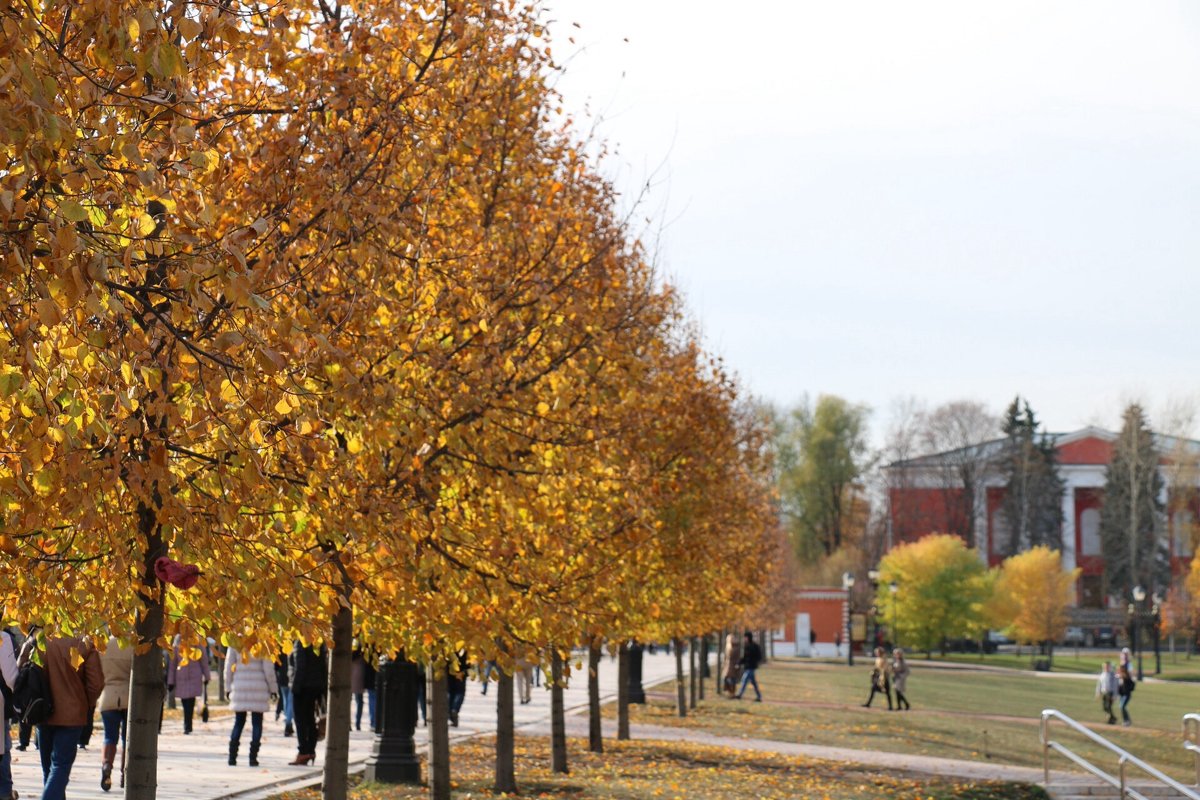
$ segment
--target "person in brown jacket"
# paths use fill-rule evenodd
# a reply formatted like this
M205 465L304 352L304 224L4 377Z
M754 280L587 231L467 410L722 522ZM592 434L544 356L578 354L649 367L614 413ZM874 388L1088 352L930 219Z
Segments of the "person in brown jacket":
M49 718L38 727L38 738L44 781L42 800L65 800L65 791L84 728L93 714L98 699L104 687L104 678L99 655L90 642L81 637L51 637L46 639L46 650L43 661L54 708ZM27 663L36 637L30 637L22 651L21 664ZM73 651L83 660L76 662Z

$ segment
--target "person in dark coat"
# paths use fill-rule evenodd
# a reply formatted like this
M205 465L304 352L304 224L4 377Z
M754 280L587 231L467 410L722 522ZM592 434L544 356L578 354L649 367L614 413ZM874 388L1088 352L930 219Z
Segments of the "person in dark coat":
M374 654L371 650L365 650L360 646L356 646L352 652L351 673L351 690L353 694L355 703L355 713L354 724L356 730L362 730L361 725L365 694L368 710L369 730L376 730L376 670L374 664L375 659Z
M756 702L761 702L762 696L756 678L756 671L762 660L762 652L760 647L754 640L752 632L747 631L744 638L745 640L740 661L744 671L740 689L737 695L737 699L741 699L748 685L753 685L756 695Z
M277 722L282 712L285 724L284 737L290 737L294 735L293 720L293 704L289 682L289 660L286 652L281 652L274 665L277 687L279 691L275 716Z
M317 650L296 640L289 661L289 683L292 693L294 719L297 739L297 756L292 765L312 764L315 759L317 736L316 714L318 706L324 697L328 681L327 650L323 643Z

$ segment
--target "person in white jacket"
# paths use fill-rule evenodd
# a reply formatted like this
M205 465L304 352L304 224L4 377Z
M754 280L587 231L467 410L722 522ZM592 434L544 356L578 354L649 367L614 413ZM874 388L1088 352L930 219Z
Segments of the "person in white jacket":
M1103 710L1107 716L1107 724L1113 724L1117 721L1113 712L1114 700L1118 692L1119 684L1117 673L1113 669L1110 661L1105 661L1098 677L1095 695L1101 698Z
M227 652L224 669L224 680L230 696L230 707L236 716L230 739L228 765L236 766L240 740L248 713L251 719L252 737L249 750L249 766L257 766L263 726L263 715L274 705L278 692L273 661L244 656L231 646Z
M17 800L17 793L14 789L11 767L11 753L12 747L10 726L6 708L0 711L3 716L3 750L0 756L0 800ZM5 696L10 696L17 678L17 656L14 638L10 631L0 631L0 675L6 687Z

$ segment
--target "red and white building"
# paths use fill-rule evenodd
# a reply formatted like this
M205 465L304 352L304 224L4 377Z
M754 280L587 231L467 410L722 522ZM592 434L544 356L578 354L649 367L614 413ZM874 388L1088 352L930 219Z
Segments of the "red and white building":
M889 488L888 547L915 540L934 532L958 534L990 565L999 564L1008 548L1008 528L1002 508L1006 483L999 466L1006 440L996 439L967 448L893 463L887 467ZM1065 569L1081 568L1081 576L1077 585L1077 602L1082 607L1102 608L1110 603L1104 595L1104 564L1099 533L1106 472L1118 434L1090 426L1072 433L1051 435L1057 447L1059 473L1065 485L1062 506L1061 550ZM1195 469L1186 470L1192 477L1187 496L1175 496L1165 487L1161 499L1168 512L1163 534L1170 537L1172 572L1175 576L1187 571L1193 551L1196 522L1200 517L1200 493L1195 491ZM1179 454L1200 455L1200 442L1157 436L1164 487L1180 484ZM965 495L960 470L968 462L978 472L973 504Z

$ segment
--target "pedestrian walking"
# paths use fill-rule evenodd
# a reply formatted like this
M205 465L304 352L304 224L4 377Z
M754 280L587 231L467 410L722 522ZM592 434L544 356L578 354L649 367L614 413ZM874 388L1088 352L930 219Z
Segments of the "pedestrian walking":
M871 676L871 691L867 701L862 705L866 708L870 708L876 693L883 693L887 701L889 710L894 709L890 692L890 682L889 678L890 666L884 655L884 649L876 646L874 664Z
M46 721L37 726L38 745L44 780L42 800L65 800L65 791L78 750L78 745L88 719L93 713L104 685L104 680L99 655L87 639L75 636L47 637L43 663L53 705L52 712ZM19 667L29 662L36 640L31 636L23 648L18 663Z
M355 716L354 720L355 730L361 730L361 724L364 705L364 694L368 711L369 730L376 730L376 695L375 691L376 671L374 664L374 654L370 651L364 651L360 644L352 650L351 677L351 688L355 703Z
M734 633L730 632L726 637L724 649L725 672L723 678L723 688L730 700L735 697L736 692L741 675L741 645Z
M1116 717L1114 713L1114 702L1119 690L1119 681L1117 673L1112 666L1111 661L1105 661L1097 681L1095 693L1101 700L1103 710L1108 724L1116 723Z
M468 664L465 652L459 650L455 664L447 672L448 714L451 726L458 727L459 723L459 715L465 700Z
M1128 663L1123 663L1118 670L1118 694L1120 698L1120 706L1123 722L1123 726L1128 727L1132 724L1128 708L1136 685L1132 672Z
M282 713L285 724L283 735L288 738L294 735L293 718L293 704L288 672L288 657L286 653L281 652L274 662L274 667L277 686L279 693L276 704L275 721L278 722Z
M258 757L262 737L263 717L277 699L278 690L273 663L264 659L245 656L233 647L227 650L224 668L224 680L229 692L231 709L234 713L234 724L230 736L228 762L230 766L236 766L241 736L249 714L251 725L251 738L248 763L251 767L259 766Z
M896 710L910 710L911 706L906 696L906 686L910 668L901 649L897 648L893 652L893 657L891 665L892 681L892 690L895 696Z
M2 743L3 749L0 755L0 800L16 800L18 794L13 790L12 761L11 721L15 718L15 710L12 703L12 691L15 686L18 672L17 665L18 648L15 637L8 631L2 631L0 635L0 686L3 695L2 724L3 728Z
M756 702L762 702L762 696L756 678L756 672L762 660L762 652L760 646L754 641L753 632L747 631L744 636L744 642L740 662L743 672L741 687L737 695L737 699L741 699L748 685L753 685L756 695Z
M98 703L103 729L102 759L100 784L103 791L110 791L118 744L125 745L131 676L133 666L134 652L132 648L122 646L116 637L110 636L105 650L101 657L101 666L104 682ZM122 758L121 773L123 786L124 764Z
M527 704L531 702L531 688L533 684L533 666L528 662L522 658L517 660L515 665L517 682L517 690L520 704Z
M318 707L322 701L326 690L328 671L326 646L322 643L318 649L296 640L289 661L289 683L292 689L293 707L297 741L297 755L290 765L306 765L314 762L318 738L317 723Z
M196 700L204 693L210 678L209 654L206 640L200 644L200 655L196 658L192 658L184 651L181 636L177 635L174 639L167 674L167 682L168 692L173 691L176 699L181 702L183 713L183 733L189 736L192 732Z

